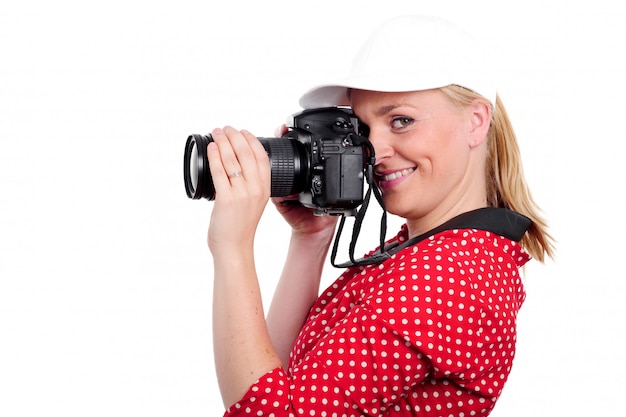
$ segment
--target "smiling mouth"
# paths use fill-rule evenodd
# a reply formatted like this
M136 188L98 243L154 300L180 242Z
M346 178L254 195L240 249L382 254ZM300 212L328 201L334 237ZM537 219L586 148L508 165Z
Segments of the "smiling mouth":
M380 175L380 178L385 181L392 181L401 177L409 175L415 171L415 169L413 168L408 168L390 174L384 175Z

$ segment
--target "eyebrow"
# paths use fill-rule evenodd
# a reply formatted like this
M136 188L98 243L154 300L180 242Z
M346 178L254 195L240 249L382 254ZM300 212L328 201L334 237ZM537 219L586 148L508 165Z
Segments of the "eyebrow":
M398 104L393 104L380 107L376 113L377 116L383 116L391 112L397 108L405 106L411 107L415 107L411 105L405 103L402 103Z

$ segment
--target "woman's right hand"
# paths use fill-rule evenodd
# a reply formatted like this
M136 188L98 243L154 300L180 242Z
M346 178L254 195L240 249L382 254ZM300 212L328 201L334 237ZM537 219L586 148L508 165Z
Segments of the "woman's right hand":
M334 234L335 227L339 216L329 215L319 216L314 214L312 209L306 207L299 203L297 196L293 196L280 198L272 198L272 201L279 212L292 228L292 233L293 237L304 236L310 237L319 234L325 235L330 234Z

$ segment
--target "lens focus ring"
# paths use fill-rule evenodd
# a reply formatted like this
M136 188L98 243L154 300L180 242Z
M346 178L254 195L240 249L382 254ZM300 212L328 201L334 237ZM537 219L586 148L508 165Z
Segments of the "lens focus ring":
M271 165L271 196L276 197L287 196L301 192L304 184L301 180L302 176L302 156L296 147L301 144L294 139L269 139L261 141L268 153Z

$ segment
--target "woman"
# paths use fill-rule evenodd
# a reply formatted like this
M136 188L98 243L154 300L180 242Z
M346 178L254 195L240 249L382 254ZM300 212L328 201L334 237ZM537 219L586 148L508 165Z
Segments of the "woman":
M284 268L266 319L254 265L253 246L255 230L270 195L270 173L267 152L251 133L228 127L213 130L208 156L216 193L207 242L214 258L214 351L219 384L228 415L349 415L442 415L451 416L488 415L495 403L510 372L515 350L515 318L525 296L518 269L532 257L541 261L552 254L552 241L524 182L515 135L493 84L484 50L470 37L445 21L426 17L399 17L379 27L357 55L349 79L310 90L300 101L305 108L348 104L367 127L376 155L376 178L388 211L407 220L392 242L398 246L393 256L379 264L347 269L333 285L319 295L322 268L335 230L336 216L313 216L308 209L273 201L293 230ZM498 227L465 225L464 219L486 211ZM511 229L513 223L524 223L522 231Z

